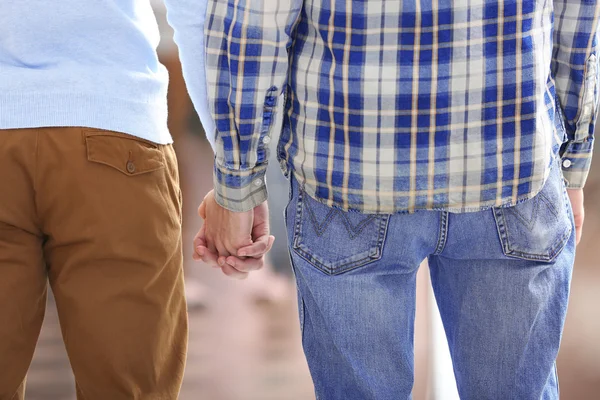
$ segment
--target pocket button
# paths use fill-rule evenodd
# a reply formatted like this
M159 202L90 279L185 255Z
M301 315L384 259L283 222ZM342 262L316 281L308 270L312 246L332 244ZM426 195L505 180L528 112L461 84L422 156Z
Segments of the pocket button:
M127 171L131 174L135 173L136 169L135 163L132 161L128 161L126 167Z

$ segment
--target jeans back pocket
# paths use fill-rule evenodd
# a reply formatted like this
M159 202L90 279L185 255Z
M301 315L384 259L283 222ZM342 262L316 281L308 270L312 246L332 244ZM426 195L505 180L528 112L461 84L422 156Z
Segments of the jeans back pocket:
M550 174L543 188L535 197L511 207L493 209L504 254L509 257L546 262L552 262L562 251L571 235L573 229L569 211L569 203L562 177L562 172L555 162L551 169Z
M316 268L329 275L336 275L356 269L378 260L382 257L383 249L389 216L385 215L365 214L357 212L347 212L340 209L330 207L312 198L300 188L298 195L294 236L292 245L294 252Z

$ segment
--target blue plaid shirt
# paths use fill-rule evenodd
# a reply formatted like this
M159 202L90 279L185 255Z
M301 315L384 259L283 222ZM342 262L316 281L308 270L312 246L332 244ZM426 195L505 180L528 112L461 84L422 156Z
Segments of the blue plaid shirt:
M284 170L295 175L308 194L331 206L371 213L388 213L429 209L463 212L516 204L535 195L545 183L551 164L560 157L565 178L571 188L583 187L590 166L598 95L598 66L600 4L595 0L367 0L204 0L201 22L179 25L180 48L186 76L196 75L185 38L204 28L203 47L206 76L201 77L203 92L193 94L206 126L213 128L216 152L214 178L217 202L232 211L246 211L267 199L265 173L275 113L285 113L281 137L276 150Z

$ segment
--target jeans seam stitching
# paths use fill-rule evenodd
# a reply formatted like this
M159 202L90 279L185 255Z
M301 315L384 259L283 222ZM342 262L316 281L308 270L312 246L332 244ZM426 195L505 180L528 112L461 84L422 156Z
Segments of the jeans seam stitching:
M442 211L440 214L440 226L438 236L438 241L434 255L440 255L444 251L447 241L448 219L448 212Z
M331 209L326 216L324 221L321 225L317 220L313 210L312 210L311 206L302 199L303 203L303 207L305 206L316 234L319 238L323 235L337 214L335 209Z
M382 258L383 250L383 243L385 239L389 219L389 215L378 217L374 216L370 216L357 225L359 231L354 235L349 222L342 213L341 217L345 227L352 240L365 229L371 222L379 220L380 222L377 228L376 243L375 249L376 253L373 256L373 247L366 251L367 255L355 261L345 263L341 263L330 267L319 261L312 255L303 249L301 244L302 238L303 215L305 211L309 214L310 222L319 238L325 230L340 211L333 209L328 214L326 218L327 223L322 229L322 233L317 224L316 217L310 206L305 200L305 194L303 189L299 187L296 211L296 217L294 233L292 240L292 248L295 253L319 270L328 275L338 275L367 265Z
M323 236L327 229L335 219L339 215L346 230L351 240L356 239L375 219L375 215L369 215L367 216L355 226L350 221L347 214L336 208L332 208L329 210L322 223L318 221L312 207L309 203L306 198L302 197L302 202L307 211L316 234L319 237Z
M556 362L555 361L554 370L555 377L556 383L556 389L558 397L560 398L560 386L558 374Z
M519 251L512 250L508 246L506 255L510 255L525 259L539 261L552 261L564 247L572 233L572 229L569 229L551 248L548 252L548 254L542 254L530 253Z
M384 256L383 255L384 246L387 235L387 231L389 226L389 220L391 216L389 215L381 217L379 229L379 233L376 247L378 259Z
M294 233L293 244L294 249L298 248L300 239L301 231L301 220L303 212L303 192L302 188L299 188L298 193L298 200L296 206L296 213L295 217L296 217L294 229Z
M495 219L501 245L503 252L505 256L534 261L551 262L559 253L563 249L572 233L572 227L564 233L548 251L548 254L539 254L513 250L511 245L508 222L504 215L504 209L495 209Z
M359 259L355 261L341 264L337 266L328 267L323 263L316 259L311 254L299 247L294 248L294 250L300 257L304 259L312 265L323 272L330 275L335 275L350 271L367 265L381 258L381 251L378 257L373 257L368 255Z

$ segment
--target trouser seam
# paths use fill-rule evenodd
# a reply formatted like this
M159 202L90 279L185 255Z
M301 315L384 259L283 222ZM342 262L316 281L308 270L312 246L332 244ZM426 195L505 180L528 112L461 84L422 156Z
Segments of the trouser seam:
M42 218L40 214L39 200L38 195L39 182L38 180L39 176L40 152L39 148L40 136L40 131L39 128L36 132L35 143L35 152L33 162L32 179L33 199L35 210L35 221L37 224L37 228L39 231L43 231L42 222Z
M435 250L434 255L439 255L444 251L446 244L447 240L448 226L448 221L449 213L446 211L442 211L440 214L440 220L438 238L437 245Z
M557 366L555 361L554 366L554 371L556 383L556 390L558 398L560 398L560 385L559 380Z

